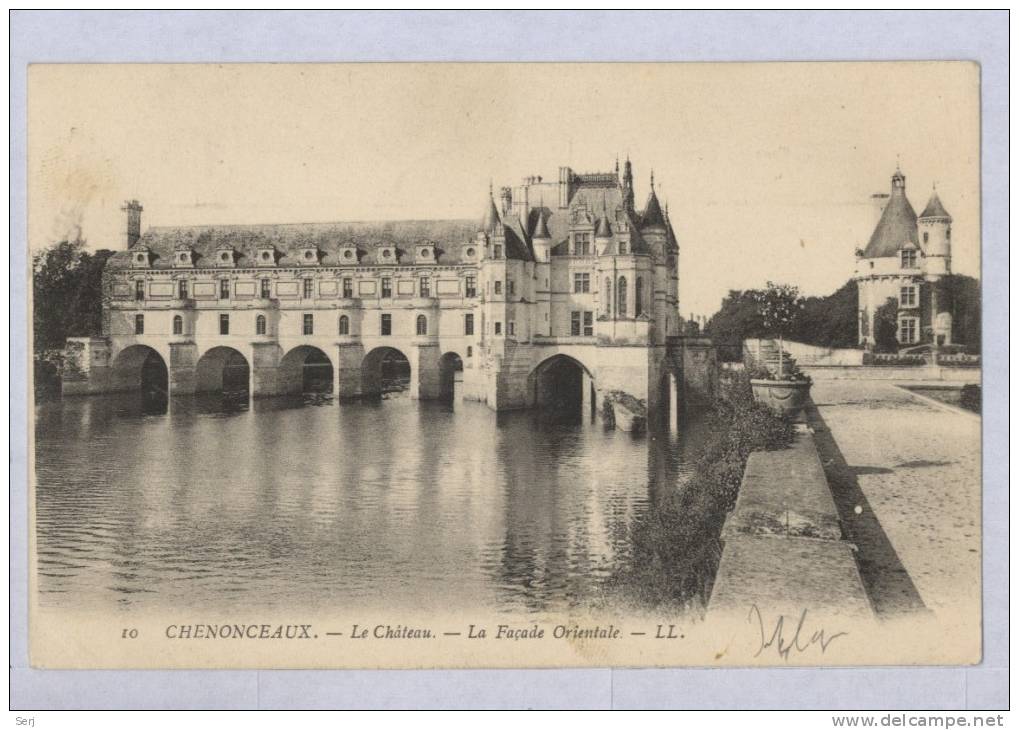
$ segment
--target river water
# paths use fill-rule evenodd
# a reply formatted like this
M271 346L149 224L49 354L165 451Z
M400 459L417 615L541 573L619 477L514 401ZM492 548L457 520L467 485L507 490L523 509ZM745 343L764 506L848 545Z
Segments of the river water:
M39 602L43 607L110 608L343 608L488 609L513 612L560 610L597 601L608 579L628 562L633 524L663 494L681 487L685 463L698 440L697 420L686 422L679 432L634 436L575 419L563 421L538 412L494 413L480 403L439 404L394 397L375 402L335 402L310 396L256 400L251 406L228 403L219 398L174 398L167 410L146 408L136 394L63 399L39 405L36 411L36 499Z

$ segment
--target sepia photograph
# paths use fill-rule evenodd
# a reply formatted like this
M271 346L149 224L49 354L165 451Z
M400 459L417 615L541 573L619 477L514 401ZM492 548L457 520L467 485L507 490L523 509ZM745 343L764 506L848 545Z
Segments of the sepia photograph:
M28 72L28 183L32 326L31 657L39 667L447 667L921 664L971 664L981 657L981 373L979 68L970 62L773 64L456 64L34 65Z

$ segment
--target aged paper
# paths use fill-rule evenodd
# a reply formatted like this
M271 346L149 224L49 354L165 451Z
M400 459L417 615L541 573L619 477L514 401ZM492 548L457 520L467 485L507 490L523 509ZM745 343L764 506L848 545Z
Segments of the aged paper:
M34 260L30 643L33 666L52 668L733 666L975 663L981 659L979 69L973 63L661 64L35 65L29 73L29 240Z

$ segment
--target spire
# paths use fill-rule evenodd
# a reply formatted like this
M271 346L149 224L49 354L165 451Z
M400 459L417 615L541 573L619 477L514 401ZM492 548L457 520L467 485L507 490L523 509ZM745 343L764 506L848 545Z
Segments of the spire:
M650 174L650 185L652 192L655 190L654 172L652 167Z
M927 204L923 211L918 218L923 219L941 218L946 219L951 222L952 218L943 205L940 200L935 187Z
M532 235L532 239L549 239L551 238L544 213L543 207L538 209L538 217L534 232Z
M627 152L622 181L623 201L623 206L628 213L634 214L634 199L633 178L631 161Z
M492 232L501 222L498 210L494 201L492 184L490 180L489 191L489 201L481 222L480 230L484 232Z
M652 187L650 194L641 219L641 230L649 227L656 226L666 227L665 219L659 202L653 186Z

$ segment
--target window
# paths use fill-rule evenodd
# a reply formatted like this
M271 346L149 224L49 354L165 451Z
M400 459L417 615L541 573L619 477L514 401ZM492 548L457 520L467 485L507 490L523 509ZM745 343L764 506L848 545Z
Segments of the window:
M500 281L495 281L494 284L494 293L498 295L502 293L502 282Z
M223 278L220 282L219 299L230 299L230 285L229 280Z
M175 315L173 318L172 327L172 331L174 335L179 335L183 334L183 318L179 315Z
M387 336L391 335L392 327L392 315L387 313L381 315L381 326L380 328L382 336Z
M178 282L178 299L184 300L188 298L188 282L184 279L180 279Z
M497 335L501 335L502 333L502 327L501 322L496 321L494 324L494 334Z
M418 315L416 319L416 335L427 335L427 318L423 315Z
M419 289L420 297L426 298L431 296L430 291L430 279L427 277L420 277L419 282Z
M917 334L917 318L902 318L899 321L900 332L899 330L899 341L903 344L912 344L916 342Z
M135 283L135 301L141 301L145 299L144 290L144 281L138 279Z
M502 259L502 245L495 244L493 248L493 259Z
M135 334L140 335L144 334L144 314L136 314L135 317Z
M312 335L314 327L313 326L313 314L307 313L303 315L303 326L302 330L304 335Z
M351 278L344 278L342 286L342 294L343 298L353 298L353 286Z
M507 292L509 296L515 295L515 281L511 279L507 279Z
M387 277L383 277L381 281L381 297L386 298L392 298L392 282L391 278Z
M228 314L220 314L219 323L220 335L229 335L230 323Z
M464 324L464 334L468 336L474 335L474 315L470 313L465 315Z
M574 255L590 255L591 251L591 233L576 233L574 236Z
M946 229L946 240L950 241L951 239L951 229L950 227Z
M271 281L268 279L262 279L260 282L260 299L269 299L271 296Z
M302 280L303 289L302 290L302 298L309 299L313 297L313 287L314 283L312 279L308 278Z
M264 315L258 315L256 318L256 335L266 335L266 319Z
M901 252L901 268L907 269L916 268L916 251L913 249L907 249L902 251ZM926 244L927 233L925 233L924 235Z
M613 291L612 284L612 279L606 276L604 283L604 290L602 293L602 297L604 304L604 312L607 316L611 314L612 291Z
M637 277L635 281L635 316L641 316L643 313L643 281L641 277Z
M621 255L627 255L627 244L624 240L618 243L618 253Z
M909 307L916 305L916 286L904 286L900 288L900 306Z
M515 335L515 321L509 321L507 324L507 334L511 336Z
M472 346L468 345L466 349L466 354L467 358L471 358L473 354Z
M571 311L571 336L580 336L581 332L581 319L582 313L579 311Z
M584 336L593 336L593 312L589 311L585 311L583 314L583 324L584 328L583 332Z
M465 282L465 296L468 298L475 298L477 295L477 283L476 276L471 275L466 277Z
M590 292L590 273L574 273L574 293L586 293Z
M627 314L627 283L626 278L621 276L618 280L616 303L616 312L619 317L625 317Z
M341 315L339 318L339 324L338 331L339 335L350 335L350 330L349 317L345 315Z
M927 244L929 240L929 232L924 232L923 235L923 244Z

